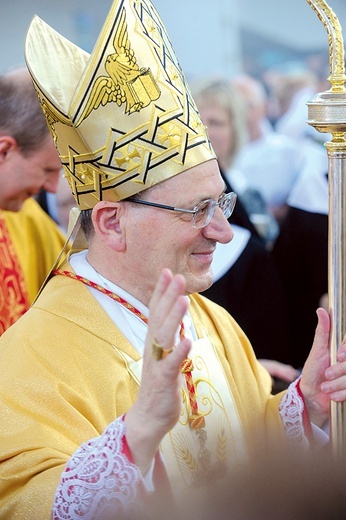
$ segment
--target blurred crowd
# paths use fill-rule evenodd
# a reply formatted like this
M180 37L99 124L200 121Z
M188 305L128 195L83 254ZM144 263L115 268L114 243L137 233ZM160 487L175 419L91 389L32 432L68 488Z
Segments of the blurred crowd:
M226 184L238 194L238 204L244 211L241 220L235 211L230 220L236 237L226 246L218 245L215 257L215 283L205 294L226 307L236 318L250 338L259 358L275 360L300 370L308 354L316 324L316 308L328 305L327 293L328 285L328 160L324 144L331 136L319 132L307 124L307 102L312 100L317 93L330 87L312 70L300 67L282 71L268 71L261 79L242 73L233 77L212 77L196 78L192 83L193 93L216 153ZM289 381L291 372L284 373L285 366L270 362L269 367L274 379Z

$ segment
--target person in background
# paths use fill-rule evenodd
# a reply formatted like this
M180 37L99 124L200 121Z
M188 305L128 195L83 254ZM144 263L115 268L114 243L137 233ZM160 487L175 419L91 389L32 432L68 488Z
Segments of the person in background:
M278 76L273 91L273 95L277 100L278 108L278 112L275 123L275 128L278 133L286 136L298 142L304 142L308 140L322 144L326 139L326 134L321 133L311 126L307 125L306 121L308 115L306 103L314 98L318 91L319 84L317 75L306 67L293 67L286 70L278 70Z
M321 133L306 123L308 116L307 102L312 100L321 86L318 82L318 76L305 67L303 69L295 67L287 71L282 71L277 80L274 93L280 102L281 113L275 124L276 131L295 140L298 158L301 164L299 176L288 195L287 202L288 211L279 235L273 247L272 254L282 281L286 306L290 324L289 333L290 348L292 361L297 368L302 367L309 353L309 345L313 337L316 324L315 308L322 303L328 287L328 158L323 142L328 139L329 134Z
M308 113L307 103L313 99L317 93L319 87L323 86L315 73L305 67L303 69L294 67L292 70L278 72L278 76L274 84L272 91L272 95L278 100L279 112L275 121L274 127L277 133L286 137L294 141L296 148L296 155L299 159L300 167L298 180L302 172L306 172L310 167L312 176L315 167L319 170L324 167L327 154L324 145L325 142L331 139L331 134L320 132L315 129L312 125L307 125ZM329 84L325 79L324 86L326 90L331 87Z
M252 187L236 164L237 158L249 140L247 116L245 101L232 83L230 79L224 78L205 77L199 79L195 79L191 86L200 113L203 121L207 127L221 169L229 184L236 193L245 208L248 215L267 247L271 247L277 236L279 229L276 219L269 211L267 204L259 190Z
M244 206L242 197L238 197L237 205L229 220L234 232L234 238L231 243L224 245L218 244L215 251L213 264L214 282L203 294L228 310L241 326L249 338L257 356L266 367L274 379L275 389L287 386L297 377L298 371L293 368L290 358L290 347L288 339L288 324L282 284L275 264L269 251ZM223 170L245 145L247 132L247 127L244 107L238 93L228 80L203 79L192 84L192 91L202 118L208 129L212 145L216 151L224 180L229 190L237 191L233 184L234 177L227 176ZM232 175L238 175L240 170L232 170Z
M233 240L228 244L217 244L212 265L214 283L203 294L228 310L241 326L249 338L257 356L270 373L273 379L273 393L286 387L297 377L298 373L292 361L288 322L282 282L278 270L271 253L264 245L262 241L253 230L251 223L239 199L235 208L229 219L234 235Z
M264 86L257 80L246 74L239 74L231 78L232 83L242 95L246 105L249 140L242 148L236 158L235 164L247 180L250 186L258 190L262 195L270 212L274 215L280 227L285 217L287 210L287 198L297 179L302 166L295 141L286 136L275 131L267 117L268 105L267 95Z
M63 246L65 238L55 224L41 209L33 198L42 187L51 192L56 190L61 168L61 163L37 98L30 76L25 68L19 68L0 76L0 178L1 182L0 199L0 240L1 244L0 255L0 335L21 316L27 311L33 301Z
M328 161L326 151L320 148L319 153L310 154L299 179L288 197L288 211L279 236L273 248L272 254L283 285L284 300L286 304L290 324L289 331L290 357L295 367L302 367L309 353L309 345L313 338L316 325L316 306L326 306L325 295L328 290L328 206L329 202L328 175Z
M337 362L330 367L328 347L331 322L325 309L318 309L319 321L313 346L300 377L285 392L272 396L270 376L257 360L245 334L226 310L199 294L213 283L211 267L216 244L232 241L233 233L228 221L237 200L234 192L227 192L210 141L158 13L150 2L114 1L91 57L35 16L29 28L26 41L26 59L51 128L69 184L80 211L80 227L69 258L57 268L32 308L0 337L1 364L6 367L0 380L0 416L6 418L0 431L0 517L34 519L103 519L146 516L157 506L162 517L174 498L179 506L182 495L189 495L191 505L199 502L209 488L224 481L234 468L249 464L263 446L280 440L300 454L329 440L323 428L328 423L330 401L346 401L346 342L340 344Z
M225 308L235 318L247 335L261 364L266 367L273 379L273 394L288 387L290 383L298 377L299 373L294 364L289 341L289 331L282 284L271 254L256 237L252 236L249 230L232 223L233 214L230 219L234 236L233 240L228 244L217 244L212 265L213 273L213 284L202 294Z

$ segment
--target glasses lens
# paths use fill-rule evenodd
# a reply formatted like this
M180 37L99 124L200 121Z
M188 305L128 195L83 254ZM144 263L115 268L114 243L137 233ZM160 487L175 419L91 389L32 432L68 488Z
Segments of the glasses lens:
M192 226L199 228L205 227L210 221L213 215L216 204L214 200L210 199L201 202L196 206L194 215L192 221Z
M234 192L230 192L230 193L222 195L217 203L213 199L209 199L201 202L196 206L194 214L192 220L192 225L197 228L202 228L208 225L213 217L216 205L218 205L227 219L230 217L234 209L237 197Z
M220 208L223 212L227 220L231 215L234 209L236 201L236 194L232 192L225 194L220 198L219 202L219 206Z

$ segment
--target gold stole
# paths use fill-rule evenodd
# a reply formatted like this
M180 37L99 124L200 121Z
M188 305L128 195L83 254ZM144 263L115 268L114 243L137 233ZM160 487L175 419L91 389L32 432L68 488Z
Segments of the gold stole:
M161 450L173 493L177 497L182 497L187 492L198 495L203 492L204 486L213 483L226 476L230 469L246 463L248 456L242 427L235 403L231 394L230 388L216 353L210 340L205 337L194 342L188 357L193 360L194 369L192 373L196 390L199 411L205 418L205 427L201 430L194 430L190 428L188 419L190 415L190 409L188 396L183 377L182 378L182 406L180 418L177 424L164 438L161 445ZM124 353L116 349L123 358L132 377L139 385L142 367L142 359L136 362Z
M30 306L29 297L23 273L16 254L5 220L0 211L0 278L1 282L0 289L0 335L11 325L28 310Z

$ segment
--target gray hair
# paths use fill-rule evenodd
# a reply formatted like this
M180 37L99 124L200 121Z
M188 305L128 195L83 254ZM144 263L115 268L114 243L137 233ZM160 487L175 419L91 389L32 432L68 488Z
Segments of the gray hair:
M0 75L0 135L8 135L13 137L16 141L23 154L29 154L39 149L43 142L50 134L48 126L30 77L29 72L25 69L19 69L10 73Z

